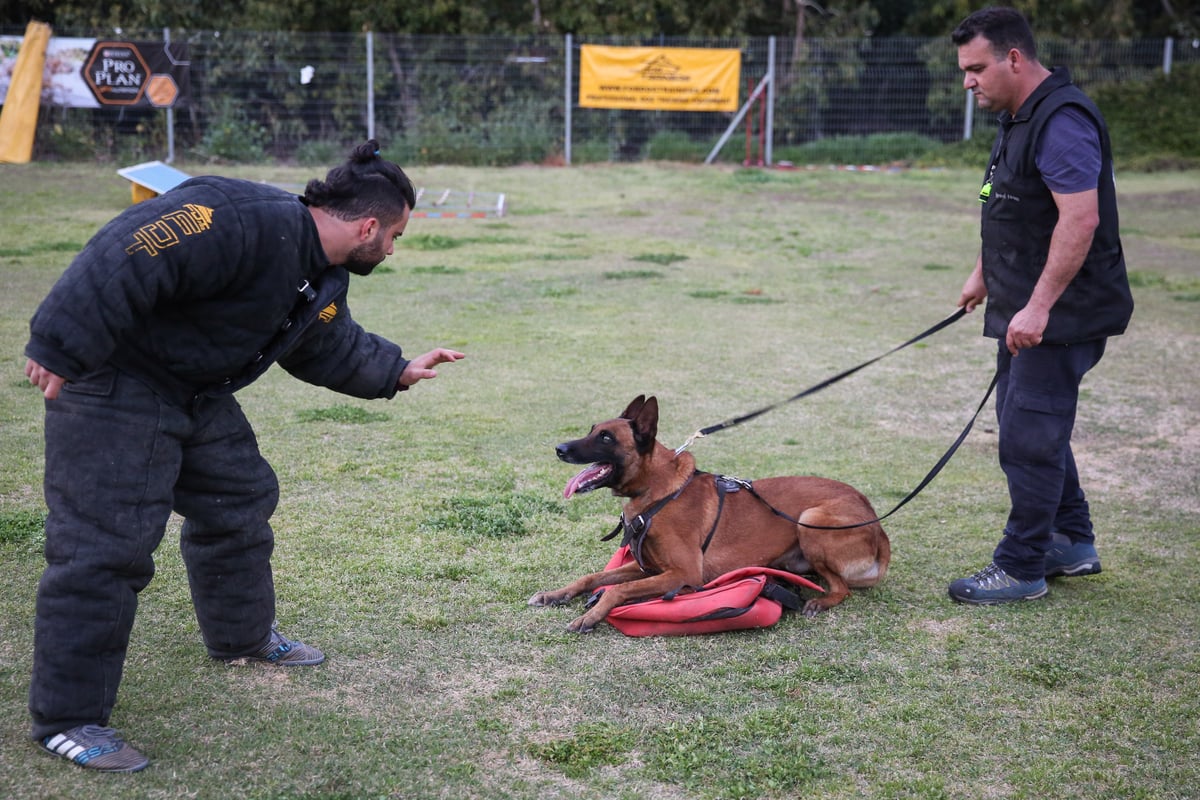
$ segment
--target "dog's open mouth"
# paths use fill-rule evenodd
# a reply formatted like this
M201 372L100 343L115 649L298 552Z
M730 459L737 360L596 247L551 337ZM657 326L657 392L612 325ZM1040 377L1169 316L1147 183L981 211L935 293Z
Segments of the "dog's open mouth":
M605 485L613 470L612 465L607 463L597 463L589 466L573 477L564 489L564 498L569 498L577 493L586 493Z

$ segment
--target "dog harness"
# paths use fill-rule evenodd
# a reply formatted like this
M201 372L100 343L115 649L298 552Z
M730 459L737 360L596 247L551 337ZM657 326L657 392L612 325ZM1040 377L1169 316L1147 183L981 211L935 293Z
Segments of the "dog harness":
M623 512L616 527L600 540L607 542L623 531L621 546L628 546L632 556L642 570L646 571L642 555L642 547L654 516L672 501L679 497L697 475L709 474L698 470L693 472L681 487L673 493L657 501L648 509L631 520L627 520ZM718 474L713 480L718 500L718 509L712 524L701 547L702 554L707 550L718 527L723 509L726 494L745 489L762 502L762 498L752 489L752 482ZM678 589L670 593L668 600L678 593Z

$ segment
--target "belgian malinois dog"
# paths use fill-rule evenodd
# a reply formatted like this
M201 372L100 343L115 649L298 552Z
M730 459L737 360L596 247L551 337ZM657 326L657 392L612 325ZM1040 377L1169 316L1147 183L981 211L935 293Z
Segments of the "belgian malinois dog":
M868 499L846 483L818 477L792 476L741 481L698 471L691 453L678 453L656 441L659 413L657 398L638 396L617 418L594 425L586 437L557 445L557 457L568 463L589 465L568 482L564 497L608 487L616 497L625 498L620 526L636 560L622 566L584 576L559 589L535 593L527 602L532 606L560 605L605 586L597 601L567 627L573 632L589 632L617 605L698 588L725 573L744 567L764 566L800 574L814 573L826 582L828 592L806 602L803 613L810 618L844 601L851 589L870 588L885 578L890 559L890 543Z

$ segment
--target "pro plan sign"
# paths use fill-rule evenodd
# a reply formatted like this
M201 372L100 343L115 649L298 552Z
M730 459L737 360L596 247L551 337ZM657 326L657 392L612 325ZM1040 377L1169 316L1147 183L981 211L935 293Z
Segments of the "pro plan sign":
M101 41L96 41L80 71L85 83L101 106L122 106L145 105L156 107L173 107L181 97L181 87L175 76L180 74L186 84L188 63L175 58L163 44Z
M132 43L96 42L83 68L83 74L85 81L101 105L135 105L141 100L150 75L150 69L136 46Z

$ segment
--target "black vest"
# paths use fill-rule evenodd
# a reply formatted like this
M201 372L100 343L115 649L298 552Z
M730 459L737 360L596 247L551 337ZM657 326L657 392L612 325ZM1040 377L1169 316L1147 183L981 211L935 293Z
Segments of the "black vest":
M1078 107L1091 117L1099 131L1102 157L1098 188L1099 224L1083 266L1052 308L1042 343L1061 344L1091 340L1124 333L1134 307L1120 240L1110 140L1102 115L1086 95L1072 84L1066 68L1058 68L1038 87L1013 117L1006 111L999 116L1000 128L989 164L990 192L983 203L981 228L983 274L988 293L985 315L984 335L1004 339L1010 319L1026 305L1045 265L1054 228L1058 220L1057 206L1035 163L1035 148L1052 113L1067 105Z

